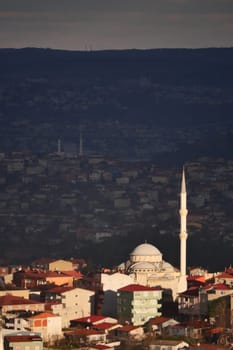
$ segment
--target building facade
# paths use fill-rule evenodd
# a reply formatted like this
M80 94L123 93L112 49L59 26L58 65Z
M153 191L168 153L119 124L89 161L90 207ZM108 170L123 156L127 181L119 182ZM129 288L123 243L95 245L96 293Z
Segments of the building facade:
M160 311L161 306L162 290L159 288L153 288L140 285L136 284L131 284L118 290L117 299L117 309L118 319L120 323L129 323L136 326L145 324L148 320L154 317L162 315Z
M63 307L61 310L61 314L59 314L62 318L62 328L66 328L70 326L70 321L74 319L91 315L93 311L94 297L95 293L92 291L80 288L59 287L55 287L45 292L44 297L45 302L52 303L56 302L62 303Z
M43 340L43 341L47 342L51 344L56 340L60 339L63 335L62 330L62 323L61 316L59 316L49 313L45 312L37 315L32 316L28 319L29 323L29 328L34 332L40 333Z

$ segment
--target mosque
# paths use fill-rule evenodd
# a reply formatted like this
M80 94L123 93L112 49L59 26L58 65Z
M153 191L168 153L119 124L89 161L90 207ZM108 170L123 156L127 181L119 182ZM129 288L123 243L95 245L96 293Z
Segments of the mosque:
M181 185L180 202L180 208L179 212L180 216L180 232L179 236L180 242L180 271L169 263L163 260L162 253L154 246L152 244L146 243L141 244L134 249L131 253L128 261L119 265L118 268L123 272L131 277L134 283L140 284L152 287L155 286L160 286L164 289L171 290L174 299L177 297L178 293L184 292L187 288L186 267L186 243L188 235L187 234L187 216L188 212L187 207L187 197L186 188L185 173L183 169Z

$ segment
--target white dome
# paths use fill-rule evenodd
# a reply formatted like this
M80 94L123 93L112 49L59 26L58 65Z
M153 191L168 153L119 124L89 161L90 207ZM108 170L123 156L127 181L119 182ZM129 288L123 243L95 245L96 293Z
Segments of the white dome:
M145 243L138 246L134 249L130 255L130 259L131 263L142 262L158 263L162 262L162 255L160 251L154 246L150 244L146 243Z
M163 261L163 264L162 269L166 270L167 271L174 271L175 270L173 266L169 263L165 261Z
M144 244L141 244L134 249L130 255L133 256L150 256L161 255L161 253L156 247L151 244L146 243L142 243Z

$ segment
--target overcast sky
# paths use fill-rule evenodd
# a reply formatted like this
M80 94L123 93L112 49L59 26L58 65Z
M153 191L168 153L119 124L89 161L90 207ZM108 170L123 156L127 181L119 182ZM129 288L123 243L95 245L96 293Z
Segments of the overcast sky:
M233 46L233 0L0 0L0 47L11 47L15 48L28 47L44 47L77 50L96 50L107 49L185 47L189 48L204 47L226 47Z

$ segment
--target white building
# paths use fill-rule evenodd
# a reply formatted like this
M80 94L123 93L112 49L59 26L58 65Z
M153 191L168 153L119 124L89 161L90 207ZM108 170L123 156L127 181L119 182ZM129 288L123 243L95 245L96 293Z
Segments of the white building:
M117 290L123 287L133 283L133 280L131 276L121 273L117 273L111 274L101 273L101 283L103 287L104 295L104 302L102 308L102 314L114 317L118 316L117 315Z
M162 290L159 288L153 288L144 286L137 284L132 284L121 288L118 290L117 299L117 309L118 319L120 323L129 323L135 326L144 324L152 318L157 316L161 316L161 312L158 310L161 308Z
M149 350L172 350L187 349L189 348L189 344L181 340L157 340L152 343L154 344L149 345Z
M31 331L40 333L43 340L47 342L52 343L63 336L62 329L62 323L61 316L53 315L55 314L45 312L37 315L32 316L28 319L29 323L29 327Z

